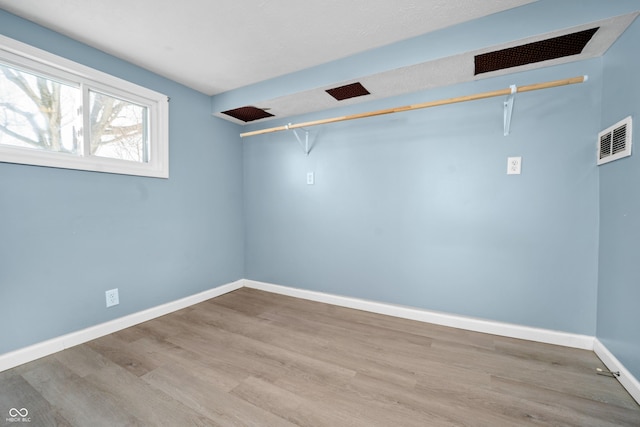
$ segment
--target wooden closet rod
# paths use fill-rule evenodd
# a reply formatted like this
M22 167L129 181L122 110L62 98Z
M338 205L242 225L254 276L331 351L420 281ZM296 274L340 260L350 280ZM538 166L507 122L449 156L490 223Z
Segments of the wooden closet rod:
M416 104L374 111L318 120L280 126L249 132L241 133L240 137L247 137L276 132L344 121L389 114L433 107L494 97L511 95L511 94L538 90L568 85L585 82L588 76L578 76L576 77L539 83L504 89L470 95Z

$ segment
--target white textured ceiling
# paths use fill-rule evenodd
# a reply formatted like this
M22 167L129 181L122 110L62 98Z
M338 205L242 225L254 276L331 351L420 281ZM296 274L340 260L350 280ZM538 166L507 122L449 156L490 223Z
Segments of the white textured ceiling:
M535 0L350 0L302 1L298 0L115 0L0 0L1 8L207 94L212 95L324 63L456 24L529 3Z

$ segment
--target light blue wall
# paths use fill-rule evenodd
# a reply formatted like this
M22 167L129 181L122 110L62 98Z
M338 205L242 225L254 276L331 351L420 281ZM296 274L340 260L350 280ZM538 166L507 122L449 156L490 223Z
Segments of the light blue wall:
M600 183L600 239L598 313L597 336L632 373L636 378L640 378L640 158L637 141L640 134L640 57L637 52L640 41L640 22L636 21L607 53L604 59L604 80L602 102L602 117L601 130L630 115L634 119L633 133L636 144L632 156L599 167Z
M598 171L594 159L594 137L600 129L603 58L414 94L336 111L271 122L268 126L403 105L529 83L589 74L587 84L517 96L511 137L502 137L502 100L484 101L326 126L311 131L316 144L309 158L304 156L290 132L248 138L244 143L245 193L245 273L250 279L533 326L591 335L596 333L598 282L599 213ZM344 79L395 67L422 60L472 49L476 40L491 44L636 11L640 1L540 1L534 4L277 79L214 98L214 107L260 94L271 96L297 88L308 77L306 90L341 72ZM505 176L507 156L523 155L523 175ZM304 180L308 170L316 173L316 185L307 187Z
M210 117L210 106L236 106L259 93L268 98L320 86L490 44L630 12L640 5L637 0L540 1L528 6L260 84L210 98L1 11L0 33L170 95L170 180L163 180L5 164L0 165L0 353L18 348L227 283L243 277L297 287L570 332L597 335L634 374L640 378L640 350L637 279L640 275L634 243L640 227L640 207L633 192L635 156L598 169L594 164L594 134L626 115L637 115L640 86L634 80L640 65L635 51L640 31L636 22L603 58L425 92L315 115L286 119L292 122L387 107L584 74L590 77L587 84L517 95L511 135L503 138L501 98L312 128L313 152L306 157L290 132L238 140L239 127ZM506 177L506 156L523 156L523 175ZM122 304L109 310L104 308L104 290L119 287ZM316 185L305 185L307 171L316 172Z
M598 199L593 137L600 121L601 59L593 60L445 88L321 114L328 117L500 89L515 83L519 85L589 74L589 83L517 95L511 136L503 137L502 98L335 124L311 129L311 139L316 143L307 158L291 133L283 132L244 140L246 248L246 278L301 288L557 330L594 335L596 322ZM523 173L519 176L506 176L507 156L523 156ZM316 185L306 186L306 172L315 172ZM317 117L311 115L288 120L294 123Z
M601 306L598 312L598 280L610 280L605 268L598 277L599 215L615 215L619 207L600 209L594 139L608 115L623 116L601 111L603 58L407 96L346 109L269 122L269 126L427 101L525 83L589 74L589 83L576 87L551 90L517 97L512 136L501 137L501 103L481 102L331 125L311 131L317 145L307 159L289 132L250 138L244 141L246 276L251 279L534 326L594 335L598 313L605 316L598 325L599 332L614 321L626 326L616 330L617 344L629 362L631 353L638 357L637 345L620 337L630 335L638 315L615 315L602 290L617 289L609 298L624 298L638 294L604 283L600 291ZM640 6L637 0L610 1L541 0L532 4L214 97L213 111L374 73L489 45L636 11ZM628 40L607 55L607 86L617 89L604 97L607 104L616 104L628 78L637 68L624 69L625 56L638 50ZM507 156L523 155L523 175L515 178L503 175ZM637 94L636 87L624 94L625 101L618 109L627 110ZM305 186L306 171L316 172L316 185ZM616 248L619 236L603 244Z
M0 163L0 354L243 278L242 150L237 127L210 116L210 97L191 90L4 12L0 10L0 33L166 94L170 97L170 179L166 180ZM116 287L120 290L120 305L106 310L104 291Z

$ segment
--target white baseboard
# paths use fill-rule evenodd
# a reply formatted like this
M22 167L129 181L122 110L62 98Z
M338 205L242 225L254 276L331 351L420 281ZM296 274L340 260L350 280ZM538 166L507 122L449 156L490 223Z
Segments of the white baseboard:
M190 296L154 307L81 330L0 355L0 372L40 358L89 341L176 311L235 290L240 289L243 285L243 279L224 285Z
M589 350L593 350L594 342L594 337L590 336L537 328L470 317L389 304L343 296L282 286L244 279L243 283L245 287L257 289L299 298L386 315L445 326L508 337Z
M244 287L350 308L428 323L515 338L594 351L610 371L620 371L619 381L636 401L640 403L640 383L596 337L531 327L402 306L289 287L244 279L224 285L187 297L132 314L7 353L0 355L0 372L63 350L173 312Z
M596 354L610 371L614 372L619 371L620 375L617 379L635 400L640 404L640 382L624 366L604 345L600 340L596 338L594 344L594 351Z
M592 336L568 333L487 320L390 304L289 287L245 279L242 282L245 287L350 308L407 319L479 332L581 349L594 351L610 371L620 371L618 379L622 385L636 401L640 404L640 383L598 339Z

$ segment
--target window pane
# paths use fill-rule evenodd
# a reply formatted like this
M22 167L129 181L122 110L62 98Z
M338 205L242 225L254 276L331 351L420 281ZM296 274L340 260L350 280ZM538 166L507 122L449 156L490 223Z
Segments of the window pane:
M148 120L148 108L130 102L97 92L90 91L90 108L91 137L90 146L92 155L138 162L148 162L148 132L147 128Z
M82 122L79 114L81 102L81 92L79 88L0 64L0 144L48 151L78 154L79 146L78 135Z

